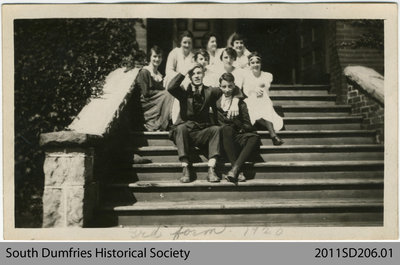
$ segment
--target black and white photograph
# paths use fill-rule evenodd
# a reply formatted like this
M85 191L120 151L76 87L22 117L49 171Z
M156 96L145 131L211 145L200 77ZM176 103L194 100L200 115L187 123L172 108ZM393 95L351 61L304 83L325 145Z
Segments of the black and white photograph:
M397 117L398 74L397 69L397 8L395 4L152 4L98 5L3 5L3 102L8 102L3 111L5 173L4 178L4 234L7 239L121 239L144 240L247 240L288 239L392 239L398 234Z

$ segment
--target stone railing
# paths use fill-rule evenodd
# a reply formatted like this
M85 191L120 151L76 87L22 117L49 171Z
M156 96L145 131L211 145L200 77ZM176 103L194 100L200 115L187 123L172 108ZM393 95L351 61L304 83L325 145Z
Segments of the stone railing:
M99 178L95 175L96 167L103 162L97 160L97 147L102 145L116 126L122 112L126 107L129 99L132 94L132 85L139 69L126 70L121 68L110 73L106 78L102 96L91 100L81 111L65 131L41 134L40 142L46 153L44 165L45 182L43 197L43 227L84 227L89 225L99 198Z
M349 66L344 69L344 75L346 76L348 89L347 94L347 103L352 106L352 114L363 116L363 127L369 129L376 129L378 133L377 138L378 142L384 142L384 77L375 71L373 69L361 66Z

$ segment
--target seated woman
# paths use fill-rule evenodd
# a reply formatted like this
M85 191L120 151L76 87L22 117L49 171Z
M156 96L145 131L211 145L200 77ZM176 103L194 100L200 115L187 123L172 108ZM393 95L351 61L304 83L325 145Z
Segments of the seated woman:
M222 65L214 70L215 74L215 79L217 79L213 82L219 84L219 77L224 73L231 73L235 78L235 84L238 88L242 89L243 88L243 84L244 76L246 75L246 71L240 68L234 66L234 62L236 61L237 55L236 51L233 48L229 47L224 49L220 56L220 60L222 61Z
M243 86L243 92L247 97L245 101L248 107L250 119L253 125L256 123L269 131L272 140L274 145L281 145L285 142L277 136L275 131L280 130L283 126L283 119L275 112L272 101L269 96L269 90L273 77L271 73L261 71L261 57L258 52L254 52L249 55L249 64L250 70L244 79Z
M203 36L202 42L202 46L205 48L209 55L209 65L210 67L214 67L216 65L220 64L220 60L219 59L220 55L223 50L222 48L218 48L218 39L216 34L211 32L206 32Z
M245 39L243 35L236 33L234 33L230 38L230 44L236 52L237 53L237 57L234 63L234 66L240 68L244 69L248 67L248 55L250 55L250 53L245 46Z
M167 87L170 80L171 80L179 73L187 69L192 66L193 62L193 34L189 31L185 31L180 34L178 41L178 47L174 48L169 54L167 59L165 72L166 76L164 82L164 86Z
M231 107L233 98L232 94L235 88L234 77L231 73L225 73L219 78L220 88L223 94L216 104L218 115L218 121L222 126L222 134L223 146L225 153L229 160L233 168L226 174L226 179L231 182L242 182L247 180L241 170L242 166L247 159L256 152L260 144L260 137L255 133L250 121L246 104L243 100L240 100L238 105L239 109L239 115L234 118L228 118L227 114Z
M163 86L163 76L159 73L158 68L162 61L162 50L157 46L153 46L150 50L149 63L140 70L135 81L135 96L140 98L140 109L140 114L144 129L148 131L163 131L167 130L169 123L173 100L174 99Z

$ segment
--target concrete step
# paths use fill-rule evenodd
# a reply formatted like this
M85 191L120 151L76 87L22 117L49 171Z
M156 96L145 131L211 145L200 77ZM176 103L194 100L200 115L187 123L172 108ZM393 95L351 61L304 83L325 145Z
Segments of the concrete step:
M370 226L383 226L383 201L375 199L354 199L350 200L336 199L323 199L316 199L301 200L283 199L267 200L245 200L241 201L213 200L206 200L195 203L191 201L173 202L138 202L132 205L105 206L102 212L111 212L116 216L117 222L120 226L143 225L225 225L233 226L237 225L290 226L349 226L353 225Z
M322 85L306 84L272 84L269 90L272 91L283 91L287 90L304 91L328 91L330 90L330 86L321 84Z
M336 105L332 106L318 105L311 106L291 105L284 105L280 107L284 113L285 117L304 117L327 116L348 116L351 110L351 106L347 105Z
M285 162L281 161L277 162L261 162L252 164L246 163L243 168L244 173L248 179L274 179L279 178L283 179L298 178L311 178L320 177L322 173L328 178L339 178L350 177L355 178L382 177L384 164L383 160L361 160L359 161L295 161ZM119 168L116 174L113 178L128 179L132 181L139 180L178 180L182 175L182 167L181 163L153 163L149 164L136 164L132 165L133 170ZM207 176L207 163L194 163L193 166L196 173L196 179L201 180L205 180ZM226 172L231 168L229 163L226 163L220 172Z
M384 158L384 146L377 144L360 144L358 145L293 145L271 146L264 145L260 147L260 156L265 161L305 161L336 160L375 160ZM179 162L176 146L145 146L138 148L138 153L143 156L149 158L154 162ZM197 153L192 155L195 160L200 160L204 162L209 160L197 149Z
M334 94L329 94L327 90L292 90L287 89L283 90L275 90L269 91L269 95L270 97L289 96L287 97L292 96L296 97L299 96L307 96L311 97L316 96L337 96Z
M153 201L165 202L170 201L180 202L181 201L190 201L195 202L204 200L221 199L232 201L251 200L261 199L265 200L282 199L291 199L295 200L304 199L361 199L383 199L383 178L362 178L342 179L321 177L320 179L255 179L239 183L236 185L224 180L219 183L210 183L204 180L199 180L189 183L182 183L175 181L140 181L133 183L117 183L110 185L106 194L108 202L114 201L126 203Z
M350 129L361 129L362 116L346 116L342 117L338 116L339 117L326 116L328 117L284 117L284 123L287 130L324 130L337 129L341 130Z
M294 145L298 144L302 145L311 144L321 145L332 144L371 144L375 143L376 130L295 130L283 130L276 133L285 141L285 145ZM173 142L168 137L168 132L132 132L131 136L134 140L137 146L146 146L150 145L159 146L174 146ZM263 145L272 145L269 133L266 131L256 131L261 136Z
M304 106L311 105L322 105L331 106L335 105L336 101L336 95L328 94L322 95L318 93L308 93L298 94L294 93L289 95L289 92L271 92L270 97L274 105L300 105Z

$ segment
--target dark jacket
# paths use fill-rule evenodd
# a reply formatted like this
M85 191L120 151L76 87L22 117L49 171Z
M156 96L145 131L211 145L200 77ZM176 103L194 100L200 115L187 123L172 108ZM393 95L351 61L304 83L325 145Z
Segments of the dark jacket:
M203 103L199 111L195 113L193 105L193 98L192 85L190 83L186 91L181 85L182 81L184 80L185 76L180 73L171 80L169 85L167 89L175 98L177 98L180 104L180 116L177 121L175 125L185 122L190 121L197 123L201 127L206 127L216 124L213 122L218 120L217 115L217 110L216 103L218 99L222 96L222 91L217 87L210 87L203 85L202 88ZM235 97L239 98L243 98L243 94L239 91L241 90L236 90ZM211 106L213 113L213 119L210 119L210 115L209 110Z
M250 118L248 113L248 109L246 104L241 98L239 101L239 115L235 117L232 119L228 119L227 116L227 111L224 111L221 107L221 97L217 102L216 104L218 113L218 120L219 124L224 125L230 125L237 131L241 133L246 132L254 132L255 128L252 126Z

